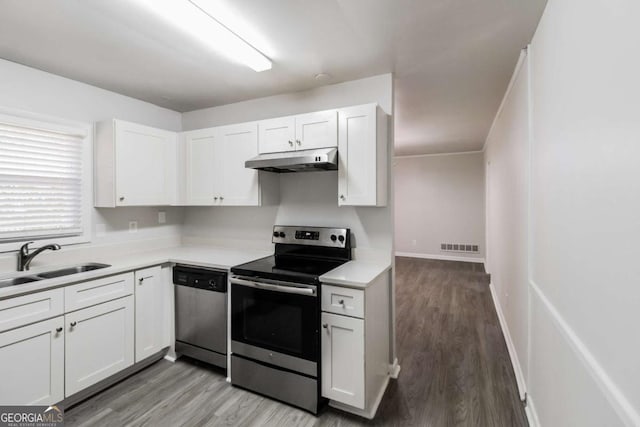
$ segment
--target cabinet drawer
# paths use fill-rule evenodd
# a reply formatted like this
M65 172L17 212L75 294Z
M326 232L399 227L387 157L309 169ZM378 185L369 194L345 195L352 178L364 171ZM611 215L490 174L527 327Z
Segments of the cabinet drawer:
M355 289L326 285L322 284L322 311L362 318L364 317L364 291Z
M65 311L68 312L119 298L133 294L134 287L133 273L127 273L108 277L81 283L65 288Z
M64 293L63 289L56 289L47 291L21 296L0 301L0 332L29 324L45 319L61 315L64 309Z

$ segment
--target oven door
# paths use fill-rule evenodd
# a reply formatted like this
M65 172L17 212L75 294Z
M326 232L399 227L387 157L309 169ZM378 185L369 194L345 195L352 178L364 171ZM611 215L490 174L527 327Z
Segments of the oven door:
M231 297L232 352L238 355L317 377L317 362L319 358L319 303L316 286L264 280L257 281L245 278L233 277L229 280L232 286Z

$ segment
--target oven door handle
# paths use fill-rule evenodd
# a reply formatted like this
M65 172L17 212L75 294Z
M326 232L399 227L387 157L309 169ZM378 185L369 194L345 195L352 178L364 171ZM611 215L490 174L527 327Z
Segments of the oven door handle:
M317 296L315 287L301 285L291 286L284 286L273 284L263 283L242 279L235 277L229 278L230 284L235 284L249 287L254 288L274 291L286 293L304 295L316 297Z

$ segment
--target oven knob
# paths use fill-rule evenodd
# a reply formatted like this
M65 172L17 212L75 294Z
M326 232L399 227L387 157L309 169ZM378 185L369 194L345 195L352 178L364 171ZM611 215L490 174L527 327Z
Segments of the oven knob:
M333 233L330 237L330 238L334 243L337 239L337 236L334 234Z
M340 235L339 237L338 235L338 240L342 243L343 243L345 239L344 236Z
M280 238L285 238L286 236L287 235L283 232L280 232L279 234Z
M273 236L277 238L279 236L279 232L275 231L273 232Z
M208 281L208 284L211 289L216 289L216 284L215 280L212 279Z

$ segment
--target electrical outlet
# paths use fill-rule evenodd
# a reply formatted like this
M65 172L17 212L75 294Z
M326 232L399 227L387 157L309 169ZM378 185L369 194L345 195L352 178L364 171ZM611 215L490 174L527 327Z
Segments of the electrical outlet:
M161 224L165 224L166 222L166 212L164 211L158 211L158 223Z
M413 239L415 240L412 240L412 245L414 248L417 244L417 240Z
M129 232L132 233L136 233L138 230L138 225L137 221L129 221Z

